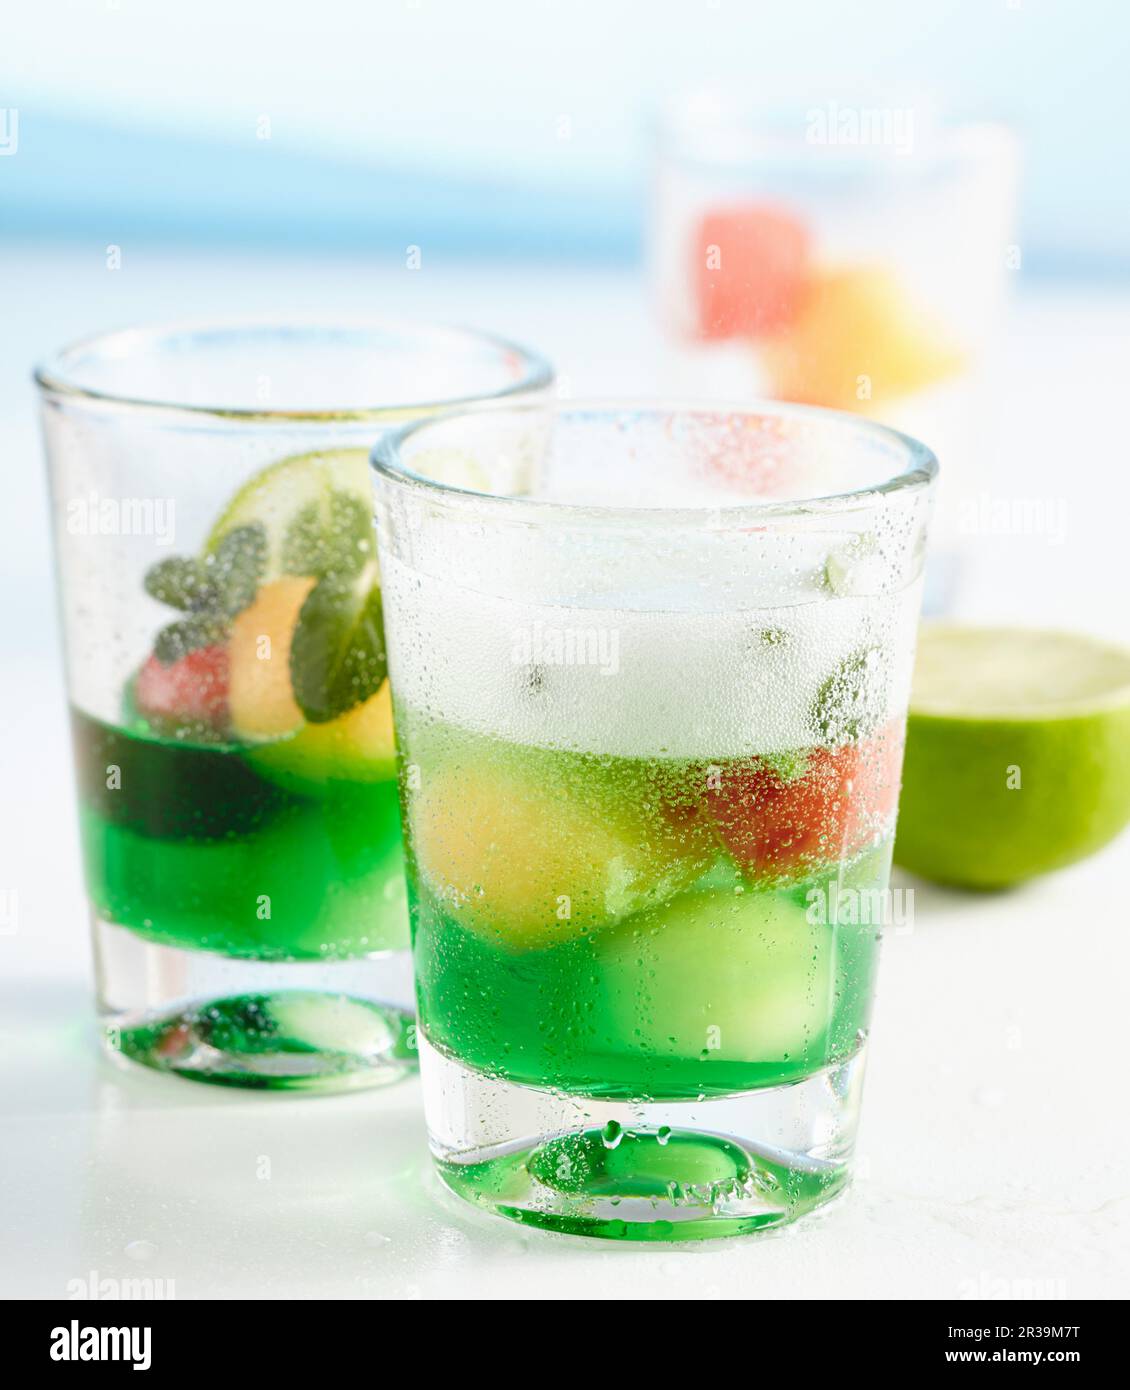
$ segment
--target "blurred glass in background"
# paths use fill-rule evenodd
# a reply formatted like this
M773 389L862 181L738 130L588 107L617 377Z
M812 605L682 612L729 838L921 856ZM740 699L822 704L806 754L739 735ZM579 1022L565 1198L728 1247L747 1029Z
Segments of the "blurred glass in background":
M867 415L929 442L950 470L961 470L961 487L943 488L937 536L944 561L959 535L951 505L983 470L991 434L989 366L999 337L1006 280L1020 253L1012 232L1018 151L1010 132L999 125L941 122L925 104L881 105L864 98L768 110L738 95L707 90L673 101L659 124L653 238L655 293L666 341L664 387L677 396L737 400L763 396Z

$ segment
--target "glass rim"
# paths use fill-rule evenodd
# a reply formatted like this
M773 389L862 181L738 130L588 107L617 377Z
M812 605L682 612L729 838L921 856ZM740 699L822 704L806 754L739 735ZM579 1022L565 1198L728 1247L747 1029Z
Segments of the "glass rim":
M408 410L430 413L454 411L483 402L505 401L550 387L555 377L551 363L539 353L500 335L467 326L442 324L400 316L298 314L177 319L101 331L70 342L36 364L31 376L44 396L134 412L149 412L243 423L314 423L377 422ZM273 332L394 333L423 345L434 344L438 350L454 344L488 346L503 354L513 354L523 366L519 378L493 390L424 400L390 401L380 405L316 409L310 408L228 407L133 395L83 384L73 372L75 358L109 348L133 351L158 345L166 340L208 333Z
M922 442L890 426L843 411L777 400L734 402L655 398L586 398L539 401L482 401L465 408L446 411L390 428L370 449L370 466L384 481L424 497L438 497L462 507L509 514L516 520L574 520L588 524L623 522L633 526L702 524L703 520L721 517L733 523L861 510L882 496L928 490L935 482L940 468L932 450ZM907 467L872 486L800 498L678 506L631 506L573 502L478 491L429 478L408 467L401 457L402 446L422 432L463 418L534 411L559 415L571 413L613 416L626 414L685 414L703 417L741 415L753 417L818 421L892 445L902 452Z

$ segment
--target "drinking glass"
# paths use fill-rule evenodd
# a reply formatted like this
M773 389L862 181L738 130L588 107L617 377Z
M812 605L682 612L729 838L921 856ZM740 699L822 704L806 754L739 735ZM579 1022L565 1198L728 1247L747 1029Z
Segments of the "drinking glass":
M928 604L945 608L960 578L962 554L979 499L989 491L993 457L993 371L1010 273L1021 266L1013 226L1019 150L1011 132L997 123L948 119L918 95L903 105L877 105L858 98L775 106L711 89L677 97L666 109L659 126L652 235L655 302L663 330L662 379L667 391L726 401L766 397L855 412L928 440L947 465L933 526Z
M888 878L928 508L936 464L925 447L876 424L812 408L546 404L465 410L389 432L374 451L377 522L401 773L425 1111L432 1152L442 1180L462 1197L528 1225L625 1240L684 1239L745 1233L789 1221L829 1201L848 1181ZM462 483L443 480L457 460Z
M459 401L537 393L551 378L544 362L520 348L480 334L391 322L267 322L145 328L113 333L68 348L38 370L50 479L83 856L91 916L98 1005L107 1043L116 1055L187 1077L242 1086L332 1089L392 1081L414 1066L414 1030L395 765L367 456L375 439L389 426Z

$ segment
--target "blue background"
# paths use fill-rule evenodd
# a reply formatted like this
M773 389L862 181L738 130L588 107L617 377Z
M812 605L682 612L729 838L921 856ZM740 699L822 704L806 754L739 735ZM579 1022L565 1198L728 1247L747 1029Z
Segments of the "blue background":
M1025 158L1020 238L1027 276L1130 277L1130 80L1130 8L1116 0L862 0L854 5L821 0L766 4L737 0L378 0L325 0L312 4L196 0L191 5L118 0L9 5L0 42L0 106L19 108L18 155L0 159L0 234L275 247L360 249L401 262L408 244L434 254L630 262L640 254L646 213L650 114L672 91L712 80L776 102L821 102L866 89L873 101L904 106L929 98L959 113L1005 118L1022 136Z

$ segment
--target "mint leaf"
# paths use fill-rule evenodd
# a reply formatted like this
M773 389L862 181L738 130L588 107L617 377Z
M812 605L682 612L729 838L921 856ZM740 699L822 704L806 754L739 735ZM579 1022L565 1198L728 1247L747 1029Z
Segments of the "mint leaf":
M373 696L387 675L380 588L375 585L360 591L333 578L323 578L315 585L302 606L290 648L290 672L293 695L308 722L326 723Z
M161 602L195 616L164 628L154 647L159 659L167 665L188 651L226 638L228 620L246 608L254 599L267 562L267 539L264 527L258 522L232 529L223 538L214 552L202 560L194 557L168 557L148 569L143 581L146 592Z
M227 635L227 626L222 620L212 615L200 615L170 623L158 633L154 645L154 653L162 664L168 666L194 650L224 641Z
M322 561L322 521L317 503L311 502L301 508L288 525L284 534L281 552L282 567L286 573L305 576L319 574Z
M373 521L370 511L362 501L353 494L341 491L333 491L330 496L329 553L329 572L347 576L358 575L373 553Z
M868 647L849 655L822 684L810 712L810 725L822 742L833 746L856 741L876 727L884 707L887 676L887 663L885 655L878 647Z
M880 592L886 572L879 542L873 532L855 534L846 542L829 552L825 564L823 576L825 586L835 594L846 595L858 595Z
M348 581L358 575L374 553L372 518L364 503L351 493L335 489L330 491L324 507L317 502L310 502L298 512L287 527L282 546L282 563L285 572Z
M234 528L225 534L216 549L205 561L205 566L216 592L214 607L231 617L242 611L254 600L267 563L267 538L265 529L261 523L256 522Z
M218 592L198 559L173 556L160 561L146 572L143 583L146 591L158 601L183 611L197 611L210 609L218 601Z

